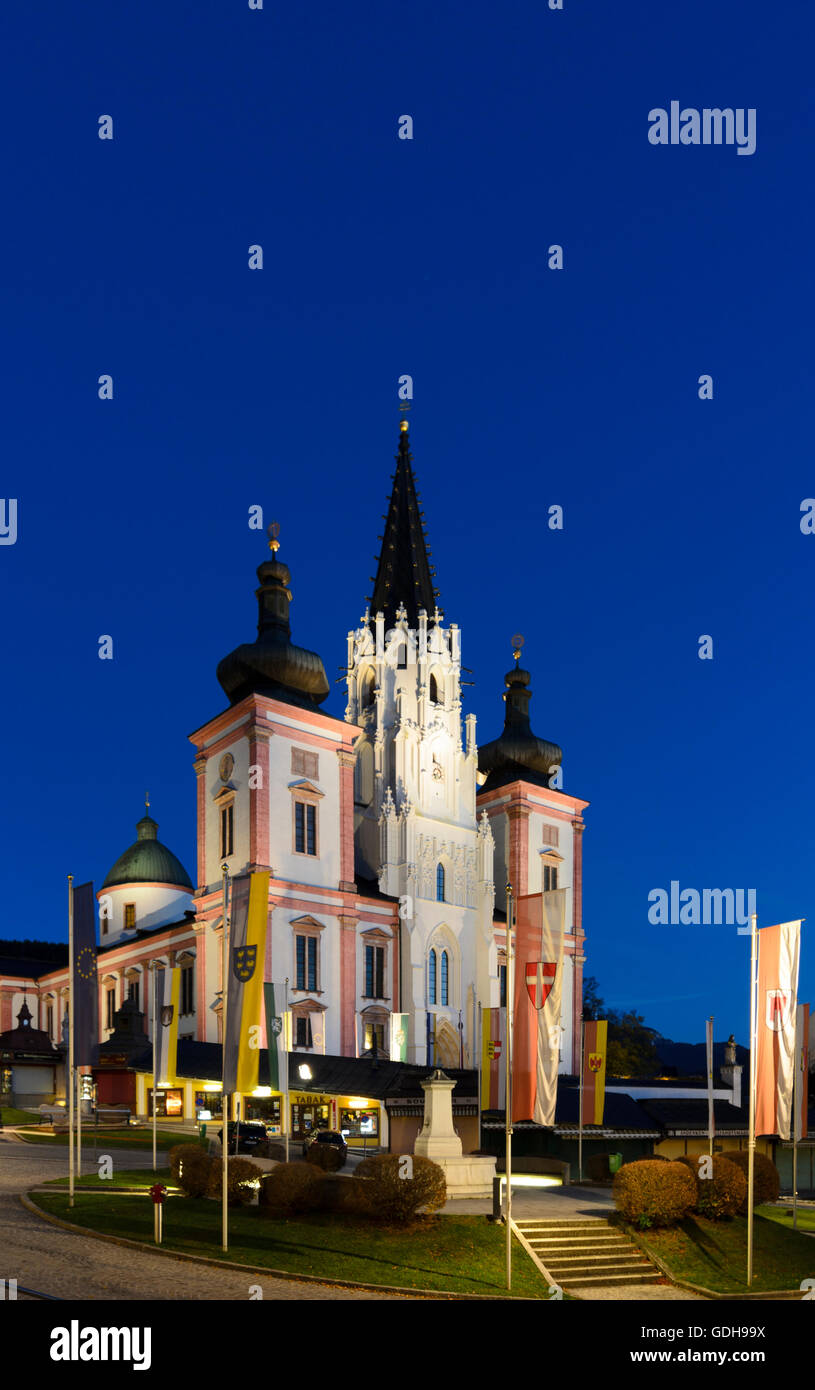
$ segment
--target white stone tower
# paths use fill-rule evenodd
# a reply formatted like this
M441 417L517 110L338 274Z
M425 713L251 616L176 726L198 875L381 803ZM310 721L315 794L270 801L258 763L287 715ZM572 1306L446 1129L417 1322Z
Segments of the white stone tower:
M486 815L477 822L475 716L469 714L462 729L460 632L456 624L445 625L434 588L409 451L407 423L403 419L391 496L371 607L348 637L346 720L364 729L356 744L355 837L357 878L377 879L380 892L400 899L400 1009L409 1015L408 1061L474 1066L478 999L490 1001L498 964L493 937L493 838Z

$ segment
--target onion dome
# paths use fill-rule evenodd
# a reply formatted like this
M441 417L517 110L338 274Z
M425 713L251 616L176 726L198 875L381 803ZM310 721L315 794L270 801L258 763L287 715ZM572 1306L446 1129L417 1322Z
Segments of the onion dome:
M505 722L503 732L499 738L481 747L478 752L479 773L487 775L481 790L489 790L508 783L521 780L548 787L551 775L562 762L562 750L556 745L533 735L530 724L529 705L532 692L529 688L530 673L519 666L520 646L515 650L516 666L505 675Z
M144 883L168 885L193 892L193 885L180 860L157 839L158 824L147 814L137 823L137 839L116 861L103 882L102 891L119 885Z
M329 685L321 658L317 653L292 645L289 610L292 594L290 588L291 576L288 567L274 558L261 564L257 571L260 586L256 591L259 611L257 640L253 643L241 645L220 661L217 668L217 678L232 704L236 704L251 694L269 695L287 703L314 708L325 700L329 692ZM269 527L271 551L276 552L279 547L277 523Z

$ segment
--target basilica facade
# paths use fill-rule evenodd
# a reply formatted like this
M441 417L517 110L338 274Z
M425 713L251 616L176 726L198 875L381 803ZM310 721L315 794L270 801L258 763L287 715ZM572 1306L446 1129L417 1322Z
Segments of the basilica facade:
M221 975L224 880L260 868L271 870L265 977L283 990L291 1012L293 1049L345 1058L398 1055L409 1062L464 1068L477 1066L479 1008L505 1003L507 883L517 896L566 888L561 1072L574 1073L578 1064L584 945L582 917L582 840L586 802L563 790L561 749L531 732L531 675L516 662L505 678L503 731L478 747L475 716L462 709L462 658L466 634L440 610L414 477L407 422L403 420L373 593L345 645L345 711L324 711L329 686L321 656L293 642L289 616L293 580L275 539L257 572L258 636L223 657L216 674L227 701L193 734L197 827L195 878L158 838L158 826L148 813L99 890L100 1040L111 1038L115 1014L127 997L137 1002L152 1036L151 969L178 964L182 971L180 1039L215 1044L221 1041ZM23 981L7 965L0 983L0 1031L9 1027L24 1002L55 1043L60 1042L68 985L67 970L53 969Z

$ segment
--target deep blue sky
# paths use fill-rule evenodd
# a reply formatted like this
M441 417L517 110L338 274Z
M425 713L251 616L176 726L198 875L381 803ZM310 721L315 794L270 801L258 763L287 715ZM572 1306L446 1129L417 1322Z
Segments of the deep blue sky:
M252 503L281 522L282 556L292 567L294 640L319 650L333 680L369 587L397 440L397 377L414 375L411 444L445 611L461 627L480 742L499 732L511 633L525 633L536 732L564 746L564 789L590 800L584 859L588 964L609 1004L638 1007L665 1035L697 1041L711 1012L717 1037L747 1037L747 940L728 927L651 927L646 895L658 886L757 888L760 923L805 916L802 999L813 987L812 623L815 539L799 532L799 503L815 493L812 435L812 12L801 0L686 0L685 4L566 0L562 14L538 0L280 5L252 13L243 0L142 0L136 5L13 0L2 15L3 243L2 495L19 498L18 544L0 548L4 640L0 716L5 734L3 935L65 937L65 874L100 880L133 836L147 786L162 837L194 872L195 790L188 733L224 707L216 661L255 630L254 572L265 546L246 521ZM756 107L757 152L649 145L647 112L670 104ZM97 401L97 377L114 374L115 401ZM563 534L546 529L549 504L566 508ZM547 270L547 247L564 244L565 271ZM714 374L714 401L696 399L700 373ZM114 142L97 140L98 115L114 116ZM115 661L97 659L99 634L114 635ZM264 245L265 270L247 270L247 247ZM397 140L397 118L413 115L415 140ZM714 636L714 661L697 659L697 638Z

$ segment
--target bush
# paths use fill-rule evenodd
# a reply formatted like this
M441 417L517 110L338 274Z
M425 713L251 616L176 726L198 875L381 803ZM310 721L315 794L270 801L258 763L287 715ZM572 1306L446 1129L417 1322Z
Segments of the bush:
M273 1214L283 1216L306 1213L318 1210L322 1206L323 1196L322 1188L326 1180L318 1167L302 1162L279 1163L270 1173L264 1175L259 1198L261 1206L267 1209Z
M210 1177L210 1171L213 1161L203 1148L196 1144L181 1144L173 1147L169 1152L169 1165L172 1178L189 1197L202 1197L207 1193Z
M309 1146L306 1152L306 1161L320 1168L326 1172L337 1172L343 1164L343 1156L338 1148L330 1144L315 1142Z
M739 1211L746 1201L746 1177L738 1166L730 1162L728 1156L716 1154L712 1158L712 1169L707 1169L705 1164L711 1160L709 1155L684 1156L676 1160L688 1168L697 1184L697 1196L694 1209L698 1214L712 1220L719 1220L731 1217ZM709 1177L701 1176L706 1171L711 1172Z
M259 1184L263 1174L263 1170L246 1158L239 1156L230 1156L227 1160L227 1200L229 1205L248 1205L252 1202L255 1190L254 1184ZM222 1161L211 1161L210 1174L207 1195L212 1198L222 1198Z
M775 1202L778 1198L780 1190L780 1176L776 1167L765 1155L756 1152L754 1156L754 1184L753 1203L754 1207L767 1203ZM729 1162L737 1166L747 1179L749 1155L747 1149L737 1151L728 1151L725 1156ZM747 1215L747 1192L745 1184L744 1197L738 1209L740 1215Z
M412 1177L401 1176L405 1156L384 1154L364 1158L356 1168L354 1176L365 1183L371 1217L387 1223L404 1224L410 1221L420 1212L429 1214L440 1209L446 1202L446 1179L442 1167L425 1158L415 1155L410 1156L412 1167Z
M693 1209L696 1199L696 1180L683 1164L640 1160L622 1166L613 1179L613 1194L617 1208L625 1219L642 1228L676 1225Z

